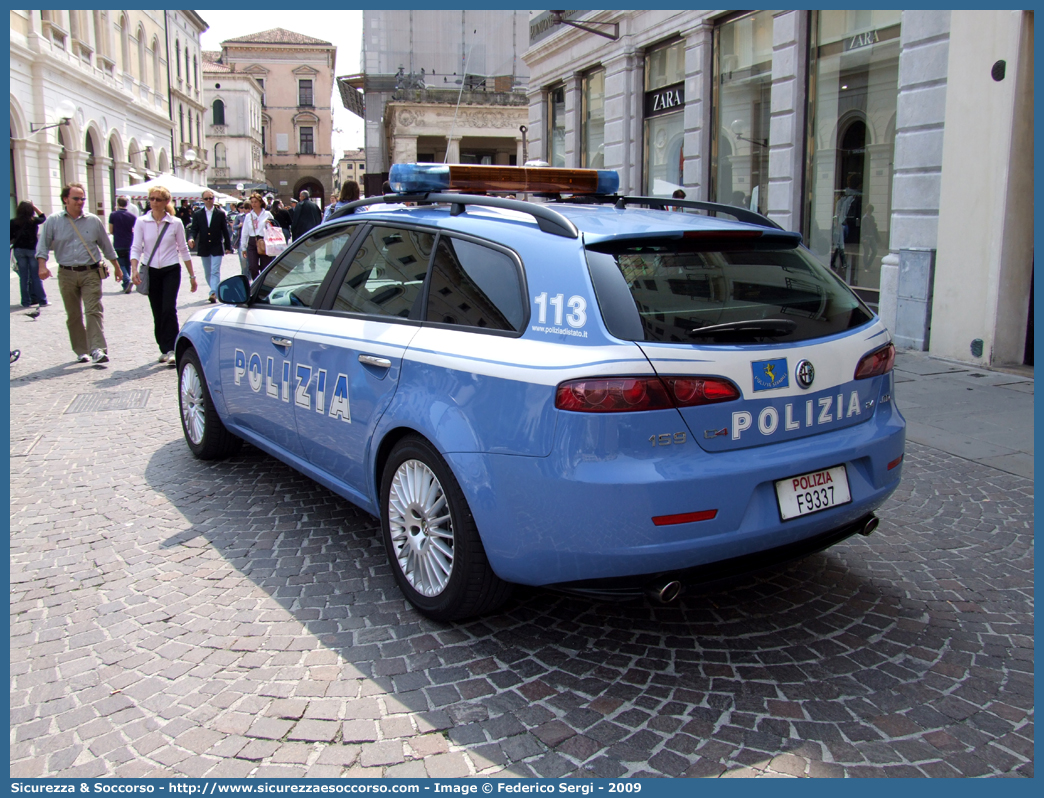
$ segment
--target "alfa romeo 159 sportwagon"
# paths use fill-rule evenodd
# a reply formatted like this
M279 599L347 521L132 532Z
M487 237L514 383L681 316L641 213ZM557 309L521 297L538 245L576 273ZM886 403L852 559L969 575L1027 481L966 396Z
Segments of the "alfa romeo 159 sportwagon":
M176 346L181 414L187 445L201 459L227 456L246 440L379 517L392 570L406 599L432 619L451 620L493 611L518 583L603 594L643 590L668 601L687 580L711 578L813 552L877 525L875 512L900 482L905 424L893 401L893 346L885 326L838 278L803 247L799 236L748 210L699 202L619 196L614 172L421 164L392 167L393 195L357 201L286 249L252 285L238 275L220 284L220 305L200 311L185 324ZM497 192L540 194L541 202L505 198Z

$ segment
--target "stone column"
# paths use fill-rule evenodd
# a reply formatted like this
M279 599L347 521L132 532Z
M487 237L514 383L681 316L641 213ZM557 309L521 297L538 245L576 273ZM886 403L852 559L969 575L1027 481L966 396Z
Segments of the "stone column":
M460 144L461 136L455 135L453 136L447 136L447 148L446 163L453 164L460 164ZM416 155L416 139L414 139L414 159Z
M62 147L55 142L45 141L37 141L39 171L41 194L41 201L36 202L38 206L49 214L55 213L63 209L60 197L62 187L59 160Z
M686 43L685 56L684 160L682 177L688 199L699 200L708 200L708 185L710 170L711 114L712 56L713 24L702 22L682 33Z
M392 164L399 163L414 163L417 159L417 136L394 135L392 141ZM458 159L459 157L459 139L457 139L458 147ZM451 159L451 162L456 162Z
M130 185L130 176L131 164L126 161L121 161L117 160L114 165L115 169L116 188L122 188Z
M91 211L106 219L108 212L116 209L109 207L110 198L108 168L111 163L111 159L95 155L93 165L89 167L94 173L88 176L88 190L93 184L94 190L94 195L90 197ZM98 209L100 203L102 207L101 213Z
M898 309L899 275L899 250L904 249L937 249L944 123L946 101L950 22L950 10L903 11L900 38L899 76L892 189L893 193L888 249L881 266L879 315L888 328L895 331Z
M770 128L769 137L769 182L766 208L768 216L786 230L800 231L803 214L802 188L805 170L804 145L807 134L804 124L808 102L805 77L808 69L808 12L792 10L779 13L774 17Z
M89 155L85 150L70 150L66 149L66 160L69 182L79 182L87 186L89 182L87 172L87 162Z
M546 94L541 87L528 93L529 107L529 115L527 124L526 145L526 152L522 151L521 132L519 136L519 151L518 162L521 166L526 160L547 160L547 153L545 149L545 132L548 124L546 116Z
M620 54L604 62L606 72L605 85L605 169L616 169L620 178L620 194L633 194L641 184L642 157L641 152L642 75L633 45L629 43Z
M572 77L565 82L565 150L564 155L566 168L579 167L582 149L581 138L583 126L581 119L582 76L576 72Z

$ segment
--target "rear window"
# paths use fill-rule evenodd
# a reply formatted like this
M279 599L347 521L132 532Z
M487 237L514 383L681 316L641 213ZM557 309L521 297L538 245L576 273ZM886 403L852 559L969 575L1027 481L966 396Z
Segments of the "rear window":
M665 239L602 243L587 248L588 261L602 314L611 333L627 340L719 345L800 341L832 335L867 323L873 315L841 281L811 255L787 241L715 238Z

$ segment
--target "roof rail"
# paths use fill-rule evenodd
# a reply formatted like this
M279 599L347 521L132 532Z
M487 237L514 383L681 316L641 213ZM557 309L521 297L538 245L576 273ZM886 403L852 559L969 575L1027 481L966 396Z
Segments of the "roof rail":
M662 210L668 207L683 207L730 215L738 221L776 229L783 229L780 225L759 213L741 207L718 203L702 201L659 197L604 195L576 195L571 197L559 198L553 201L572 204L613 204L615 208L622 210L628 205L644 205Z
M466 212L466 205L500 208L528 214L533 217L542 231L567 238L579 238L579 232L575 225L562 214L546 205L493 196L452 193L441 193L427 192L412 194L390 194L361 199L344 206L331 215L331 219L340 218L354 213L356 208L370 205L412 202L423 204L445 203L451 205L451 215L455 216Z

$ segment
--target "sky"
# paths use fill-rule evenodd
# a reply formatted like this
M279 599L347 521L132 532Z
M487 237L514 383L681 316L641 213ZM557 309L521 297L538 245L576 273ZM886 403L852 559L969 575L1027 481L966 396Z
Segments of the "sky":
M337 47L335 76L355 74L361 71L360 64L362 12L357 10L338 11L278 10L246 10L242 7L228 10L197 11L210 28L202 34L202 46L204 50L221 50L221 41L275 28L282 28L330 42ZM343 107L339 93L334 86L332 101L334 118L333 151L336 158L340 158L344 150L353 150L364 146L363 121Z

